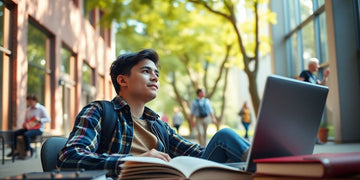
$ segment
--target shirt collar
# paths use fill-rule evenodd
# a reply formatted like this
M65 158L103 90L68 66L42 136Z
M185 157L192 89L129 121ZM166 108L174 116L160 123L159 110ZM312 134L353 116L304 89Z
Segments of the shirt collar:
M128 104L121 96L118 95L111 101L114 106L115 111L125 108L129 110L130 108ZM159 119L161 117L158 114L149 108L145 106L144 113L143 112L144 119L153 120Z

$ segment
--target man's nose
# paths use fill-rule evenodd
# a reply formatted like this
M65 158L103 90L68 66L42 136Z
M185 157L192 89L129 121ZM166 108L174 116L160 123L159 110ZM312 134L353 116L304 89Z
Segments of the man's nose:
M157 82L158 80L158 76L154 73L152 73L151 78L150 80L153 81Z

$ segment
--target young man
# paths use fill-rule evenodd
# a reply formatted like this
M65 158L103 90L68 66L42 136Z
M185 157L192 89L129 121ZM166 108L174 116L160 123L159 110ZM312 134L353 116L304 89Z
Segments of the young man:
M105 169L109 171L109 176L115 176L121 174L121 169L122 159L127 156L144 156L155 157L167 161L176 156L191 156L213 160L218 162L235 161L242 161L249 146L248 142L244 140L235 133L229 129L220 130L206 148L188 141L177 134L170 126L159 119L159 115L144 105L156 97L159 87L158 55L154 50L146 49L139 52L126 54L119 56L112 64L110 70L111 77L117 96L111 101L114 109L117 113L118 117L111 141L106 147L106 152L99 153L97 149L102 149L99 144L101 131L106 130L101 127L102 116L101 115L103 110L100 104L95 102L91 103L84 107L78 115L73 129L64 148L60 152L57 164L58 167L63 169L68 168L74 169L81 168L88 170L101 169Z
M207 130L208 126L211 121L215 124L217 122L209 99L205 98L205 92L201 89L196 90L197 97L196 99L192 101L191 107L190 122L194 125L193 120L195 116L196 120L196 124L197 134L198 140L200 145L205 146L207 141Z

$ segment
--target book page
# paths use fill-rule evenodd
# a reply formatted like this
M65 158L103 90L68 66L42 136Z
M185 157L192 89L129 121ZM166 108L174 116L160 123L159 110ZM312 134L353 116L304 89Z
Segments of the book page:
M171 160L169 163L175 166L182 171L182 172L187 178L191 176L195 171L206 168L216 168L225 169L233 171L239 171L240 173L239 169L233 167L227 166L223 164L217 163L212 161L194 157L186 156L178 156Z
M127 162L122 166L123 170L122 173L129 174L138 173L142 171L146 171L150 170L154 173L159 172L175 173L172 169L177 170L183 174L183 177L189 178L193 173L201 169L209 168L214 169L221 169L241 173L241 171L236 168L228 166L222 164L207 160L199 158L187 156L180 156L173 158L170 162L166 162L160 159L151 157L146 157L130 156L132 157L127 157L122 160ZM162 167L168 167L165 172ZM142 167L139 170L138 167ZM168 169L170 166L171 169Z

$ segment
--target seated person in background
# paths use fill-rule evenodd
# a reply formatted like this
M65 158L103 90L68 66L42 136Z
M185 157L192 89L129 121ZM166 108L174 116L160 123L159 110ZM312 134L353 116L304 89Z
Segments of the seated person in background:
M24 157L19 157L22 159L26 159L32 156L33 154L33 149L30 147L31 139L32 138L39 135L42 135L43 131L44 131L45 123L50 122L50 120L49 116L45 107L39 103L38 104L38 100L37 96L31 94L26 97L28 108L26 109L25 118L25 122L33 118L37 121L39 125L30 129L27 129L30 127L24 127L14 132L14 139L13 141L15 146L15 150L7 155L8 157L13 156L11 155L18 156L20 151L16 148L17 144L17 137L19 136L23 136L25 147L26 153Z
M105 169L109 171L108 176L118 176L121 172L122 158L129 156L145 156L158 158L167 161L176 156L192 156L212 160L218 162L239 162L244 160L250 144L230 129L223 129L217 132L209 143L207 147L203 147L197 144L190 142L179 135L170 126L159 119L159 115L144 105L156 97L159 87L158 55L153 49L146 49L139 52L125 54L118 57L112 64L110 68L110 75L117 95L111 102L118 115L118 119L112 137L111 142L105 146L106 152L97 152L101 148L99 142L102 129L101 125L103 108L98 102L93 102L84 107L78 115L75 122L74 127L65 146L61 151L58 158L57 167L64 169L68 168L72 169L83 168L87 170Z
M318 72L320 66L319 64L319 60L316 58L310 58L308 65L308 69L307 70L303 70L300 74L298 79L304 81L315 84L324 85L325 85L328 77L330 73L330 70L328 69L324 71L323 78L320 82L319 78L314 74L317 72Z

